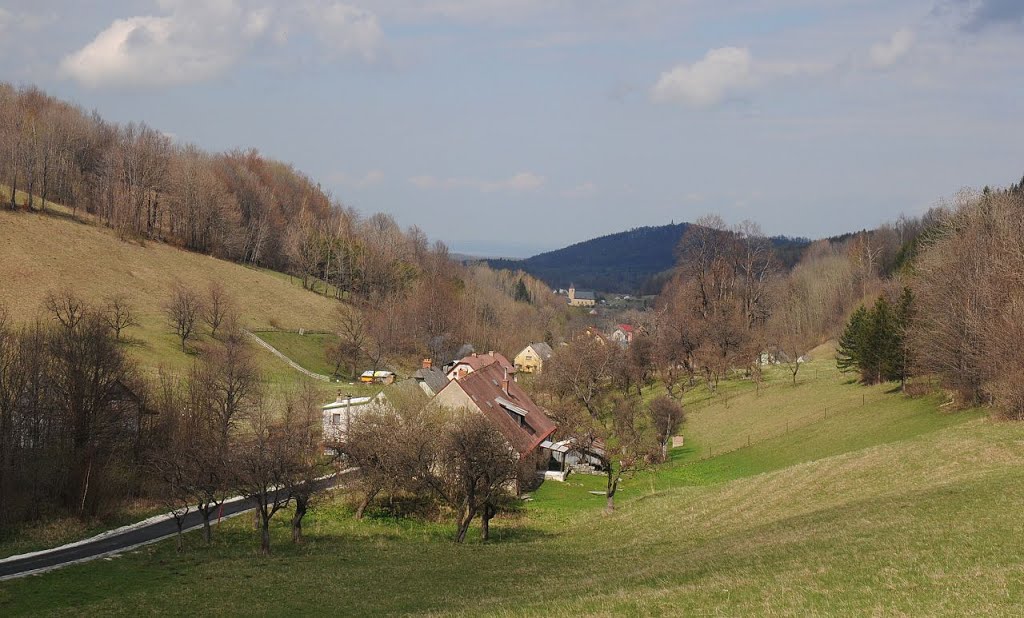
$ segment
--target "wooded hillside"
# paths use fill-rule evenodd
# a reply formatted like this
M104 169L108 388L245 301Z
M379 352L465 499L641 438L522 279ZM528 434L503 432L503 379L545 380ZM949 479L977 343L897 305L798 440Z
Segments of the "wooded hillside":
M580 288L590 288L605 292L637 294L656 294L665 282L677 260L676 247L691 224L680 223L661 226L645 226L580 242L558 250L544 253L522 260L486 260L494 268L521 269L557 288L567 288L571 283ZM776 236L771 242L783 264L792 266L810 241Z

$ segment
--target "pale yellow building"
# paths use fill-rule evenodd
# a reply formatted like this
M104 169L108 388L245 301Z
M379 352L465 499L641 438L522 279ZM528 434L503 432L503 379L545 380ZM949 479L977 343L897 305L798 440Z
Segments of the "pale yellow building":
M514 362L516 370L526 373L540 373L543 369L543 363L552 356L553 352L552 348L545 342L541 342L528 345L515 357Z

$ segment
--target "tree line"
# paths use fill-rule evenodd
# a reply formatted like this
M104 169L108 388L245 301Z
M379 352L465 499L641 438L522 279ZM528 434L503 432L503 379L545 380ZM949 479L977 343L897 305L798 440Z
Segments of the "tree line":
M227 497L239 494L254 502L261 517L262 551L269 552L269 520L290 502L296 504L292 525L295 540L301 540L301 520L319 486L314 480L331 470L331 460L323 455L320 394L308 386L269 397L253 353L234 320L216 317L215 303L229 304L216 284L209 291L210 300L192 304L209 329L191 369L184 376L161 370L156 375L140 370L129 357L122 331L133 326L132 309L120 296L95 306L68 292L48 294L45 313L32 322L17 324L0 308L0 529L55 515L70 515L86 519L118 510L128 499L141 498L165 503L179 524L179 539L184 516L192 510L202 513L206 542L211 540L210 522ZM174 308L184 291L178 290L166 305L169 325L177 319Z

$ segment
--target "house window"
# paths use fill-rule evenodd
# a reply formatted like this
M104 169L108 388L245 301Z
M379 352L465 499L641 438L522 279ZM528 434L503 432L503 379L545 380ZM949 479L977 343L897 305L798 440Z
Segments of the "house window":
M525 421L524 417L510 410L505 409L506 413L521 427L525 427Z
M331 420L331 424L336 426L341 424L341 414L339 413L334 413Z

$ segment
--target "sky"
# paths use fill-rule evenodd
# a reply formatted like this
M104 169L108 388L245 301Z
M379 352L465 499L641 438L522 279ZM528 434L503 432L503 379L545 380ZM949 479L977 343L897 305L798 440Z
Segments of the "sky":
M965 187L1009 184L1024 175L1024 0L295 0L289 3L253 0L0 0L0 81L36 86L117 122L143 121L180 141L215 151L254 147L307 173L343 203L364 213L389 212L403 226L416 225L457 251L476 255L520 257L638 226L690 221L714 212L733 222L753 219L769 234L817 237L875 226L903 214L918 214Z

